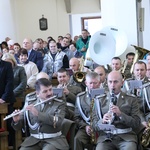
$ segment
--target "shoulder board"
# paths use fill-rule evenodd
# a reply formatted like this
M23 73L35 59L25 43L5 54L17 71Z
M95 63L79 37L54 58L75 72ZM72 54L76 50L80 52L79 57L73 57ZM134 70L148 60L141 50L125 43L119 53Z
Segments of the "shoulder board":
M87 92L85 91L80 93L76 96L81 96L85 94Z
M26 95L27 96L31 96L36 95L36 94L35 90L34 92L32 92Z
M37 99L36 92L32 92L28 94L27 93L26 100L26 101L30 101L35 100Z
M129 78L124 81L126 81L135 80L133 78Z
M127 93L125 94L132 97L137 97L133 94L131 94Z
M150 85L150 82L148 82L144 84L143 83L142 88L144 88Z
M97 98L101 98L105 96L106 96L106 94L102 94L95 97Z
M59 102L63 102L63 100L55 98L55 99L52 100Z

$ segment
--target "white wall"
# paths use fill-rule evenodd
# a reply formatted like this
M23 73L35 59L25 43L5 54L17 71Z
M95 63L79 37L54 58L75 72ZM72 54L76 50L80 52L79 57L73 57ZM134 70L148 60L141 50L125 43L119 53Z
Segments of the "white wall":
M100 0L71 0L71 14L75 14L90 13L96 13L100 11Z
M16 23L15 16L15 3L11 0L0 0L0 20L1 18L0 25L0 42L4 41L7 36L11 37L13 40L16 36L16 30L15 21Z
M149 38L150 32L150 1L148 0L143 0L142 3L142 7L143 7L145 11L144 16L144 24L143 39L143 47L149 50L150 50L150 42Z
M124 61L125 57L125 54L130 51L134 51L134 48L130 46L132 44L137 45L137 25L136 8L136 0L110 0L101 0L101 6L102 22L103 26L115 26L121 29L126 33L128 40L128 45L129 45L126 51L121 57Z

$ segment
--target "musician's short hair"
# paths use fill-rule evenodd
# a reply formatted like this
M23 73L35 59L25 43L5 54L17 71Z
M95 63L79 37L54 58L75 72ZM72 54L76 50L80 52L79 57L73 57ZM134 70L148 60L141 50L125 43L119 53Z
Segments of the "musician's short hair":
M131 52L130 52L126 54L126 58L127 60L128 56L135 56L135 53Z
M115 59L116 60L120 60L121 61L120 57L113 57L112 60Z
M65 71L67 75L69 75L68 71L64 68L61 68L56 72L60 73L64 73Z
M133 65L135 66L137 64L144 64L146 70L147 66L146 68L146 63L142 61L138 61Z
M45 78L41 78L37 80L35 84L35 87L36 91L40 91L41 87L40 89L41 85L47 87L52 86L52 85L51 81Z
M86 80L88 78L92 79L97 78L100 82L100 76L95 72L88 72L86 75Z

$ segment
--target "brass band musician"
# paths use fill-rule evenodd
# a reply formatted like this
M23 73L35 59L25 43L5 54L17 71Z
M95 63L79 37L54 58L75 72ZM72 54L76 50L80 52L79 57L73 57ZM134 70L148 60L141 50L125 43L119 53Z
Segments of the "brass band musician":
M78 129L77 133L74 139L74 146L75 144L74 150L84 150L86 144L90 143L91 137L91 131L92 129L90 125L90 118L91 112L90 110L92 99L89 92L91 88L92 89L99 88L100 84L100 78L98 74L94 72L90 72L86 74L86 79L85 83L88 90L77 95L76 105L75 110L75 115L74 119L77 125L77 129Z
M134 68L133 73L134 73L134 77L126 80L124 84L124 88L125 88L127 92L128 87L126 86L128 86L130 81L133 80L142 81L142 82L143 88L145 84L146 86L146 90L148 91L147 93L149 98L150 95L149 94L150 86L149 81L150 83L150 78L149 80L147 76L146 78L146 64L144 62L140 61L139 61L134 64ZM133 94L137 96L137 99L139 104L140 112L140 116L142 123L145 127L147 127L147 123L148 119L150 116L150 108L148 108L148 106L145 100L143 90L142 88L138 88L138 89L128 91L129 94L129 91L132 95Z
M98 136L96 150L117 150L115 149L122 150L137 150L137 138L136 134L133 130L140 126L139 110L138 105L136 98L132 96L122 92L121 91L123 80L121 73L117 71L113 71L108 74L108 78L107 80L108 82L109 92L106 94L101 95L97 97L95 104L93 118L93 127L95 131L99 133L99 138ZM114 128L110 128L106 127L110 125Z
M42 101L44 101L52 97L53 93L52 86L50 81L44 78L37 80L35 86L37 97L36 99L34 95L32 98L32 94L27 95L26 100L25 106L27 111L25 111L25 115L27 118L27 122L29 126L30 134L21 145L21 146L20 150L42 150L40 149L47 150L47 149L54 150L58 150L56 149L65 150L69 150L69 147L65 137L62 134L61 129L61 125L65 115L65 104L63 100L55 99L50 100L49 102L43 103L41 105L33 106L36 104ZM23 115L19 114L19 115L13 117L13 120L12 125L14 129L21 129L24 123ZM18 110L15 110L15 112L18 112Z

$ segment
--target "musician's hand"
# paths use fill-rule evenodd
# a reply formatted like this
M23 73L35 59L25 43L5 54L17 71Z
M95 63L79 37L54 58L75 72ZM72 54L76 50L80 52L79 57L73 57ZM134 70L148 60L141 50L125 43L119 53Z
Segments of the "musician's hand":
M110 111L114 113L118 116L122 115L121 114L121 112L118 106L114 105L113 104L110 108Z
M30 111L34 116L38 116L38 112L36 108L35 109L34 105L30 104L32 105L28 105L26 108L26 110Z
M143 121L142 123L147 129L148 125L146 121Z
M0 98L0 103L5 103L5 101L4 100Z
M108 113L107 113L105 114L104 114L102 122L103 123L105 124L110 122L112 119L112 114Z
M68 91L67 87L64 87L64 91L63 91L65 95L68 95L69 93L69 89Z
M91 135L91 127L90 126L86 126L85 128L86 132L90 137Z
M62 84L60 84L56 87L59 88L63 88L64 85Z
M13 120L14 122L18 122L20 119L20 114L13 116ZM12 113L14 114L20 112L19 108L17 111L17 109Z

